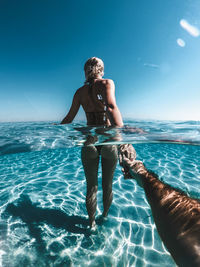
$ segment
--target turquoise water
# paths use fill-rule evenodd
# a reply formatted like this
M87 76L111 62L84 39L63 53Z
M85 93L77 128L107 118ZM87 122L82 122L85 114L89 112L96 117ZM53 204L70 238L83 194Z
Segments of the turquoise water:
M118 143L133 143L137 153L137 159L142 160L146 166L156 172L162 180L185 191L191 196L200 197L199 183L200 179L200 122L168 122L156 121L152 122L136 121L126 121L127 127L117 130L111 129L105 133L102 129L83 128L83 124L61 125L56 126L46 122L20 123L0 123L0 210L1 214L0 229L0 266L6 267L31 266L123 266L176 266L160 239L155 226L148 203L142 190L134 180L124 180L119 164L116 169L113 186L114 197L107 221L101 222L100 217L102 209L101 171L99 171L99 181L97 219L97 233L91 234L89 230L85 203L86 183L80 157L81 146L88 132L98 137L97 144ZM136 132L133 127L139 127L145 132Z

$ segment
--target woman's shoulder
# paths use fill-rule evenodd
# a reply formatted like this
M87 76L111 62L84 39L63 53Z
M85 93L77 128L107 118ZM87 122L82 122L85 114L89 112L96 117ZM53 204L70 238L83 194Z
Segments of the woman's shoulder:
M76 90L76 94L80 94L86 90L87 88L88 90L88 86L89 85L85 84Z
M114 87L114 81L111 79L97 79L95 80L94 81L93 86L95 87L99 87L99 85L102 89L103 87L105 88L110 87L108 88L113 87ZM76 90L76 94L78 94L79 95L88 91L89 85L87 84L85 84Z
M100 83L105 86L113 86L114 85L114 81L111 79L100 79L96 82L99 83Z

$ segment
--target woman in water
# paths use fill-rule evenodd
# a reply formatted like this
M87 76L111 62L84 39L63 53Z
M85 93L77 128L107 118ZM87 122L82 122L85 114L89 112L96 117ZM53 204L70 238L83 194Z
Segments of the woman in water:
M80 105L82 106L85 112L88 126L102 126L107 127L111 126L118 127L122 127L123 123L121 115L116 103L115 96L115 86L113 81L109 79L103 79L104 71L104 64L102 60L93 56L92 58L88 59L84 67L86 81L82 87L77 90L73 98L71 107L66 117L62 120L61 124L71 123L79 110ZM118 158L117 145L106 145L102 146L86 145L82 147L81 156L83 166L87 183L86 206L89 217L90 225L93 229L95 226L95 216L97 203L96 194L97 196L98 176L98 168L100 156L101 154L102 174L103 202L104 211L102 215L106 217L112 201L112 181Z

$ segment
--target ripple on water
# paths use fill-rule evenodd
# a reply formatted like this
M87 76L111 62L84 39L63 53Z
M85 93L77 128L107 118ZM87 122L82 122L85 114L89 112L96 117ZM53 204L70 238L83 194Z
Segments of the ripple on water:
M97 219L97 233L90 235L88 228L88 223L85 205L85 198L86 186L83 169L80 160L80 148L75 147L66 149L53 150L7 155L2 156L0 163L0 208L2 221L0 225L1 240L0 247L0 257L3 267L34 266L134 266L176 266L160 239L154 224L150 209L143 191L134 180L124 181L119 165L116 171L113 186L114 197L108 219L103 223ZM179 188L186 188L189 194L199 195L199 187L200 171L199 167L200 157L196 147L161 144L139 144L135 146L139 159L144 161L147 167L153 170L166 182ZM102 211L101 173L99 173L99 184L97 217L99 217Z

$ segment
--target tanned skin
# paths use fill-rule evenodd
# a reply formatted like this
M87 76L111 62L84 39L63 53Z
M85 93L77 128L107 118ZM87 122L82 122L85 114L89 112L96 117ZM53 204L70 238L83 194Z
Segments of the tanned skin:
M106 111L108 119L107 120L107 126L115 126L122 127L123 125L122 117L120 112L117 106L115 96L115 86L113 81L109 79L95 79L93 83L93 88L92 90L93 98L92 100L89 91L89 85L85 85L79 88L74 95L71 107L68 113L65 118L61 121L61 124L64 124L71 123L76 115L80 107L81 106L82 106L85 112L85 113L90 112L100 112L104 111L103 106L98 99L97 96L100 93L102 96L107 108ZM87 121L88 126L94 123L89 120L89 118L86 113Z
M121 163L126 178L132 179L136 179L137 183L144 189L147 199L150 205L156 226L159 234L163 242L171 254L177 265L183 267L200 267L200 200L191 198L182 191L174 188L160 181L155 173L147 170L144 166L142 162L131 158L130 155L134 153L134 149L129 146L129 154L121 148Z
M62 120L61 124L71 123L79 110L80 106L82 106L86 114L87 121L87 125L94 126L101 126L122 127L123 123L121 115L116 103L115 94L115 86L113 80L99 78L97 79L93 79L90 84L86 84L77 90L73 98L71 107L66 117ZM86 141L81 150L81 158L87 182L86 206L89 217L90 228L94 229L96 227L95 218L97 203L98 172L99 160L101 154L102 176L103 200L103 217L107 216L113 197L112 188L112 184L114 173L116 167L118 156L117 145L103 145L99 152L95 145L86 145Z

